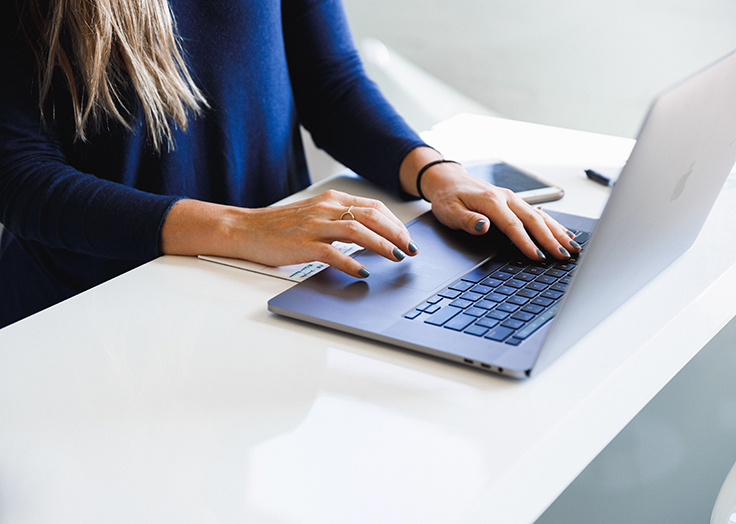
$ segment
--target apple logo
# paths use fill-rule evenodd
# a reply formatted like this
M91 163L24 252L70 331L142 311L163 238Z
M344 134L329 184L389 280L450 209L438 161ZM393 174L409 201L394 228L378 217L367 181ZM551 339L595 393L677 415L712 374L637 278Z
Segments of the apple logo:
M682 175L677 182L675 186L672 194L670 198L670 202L677 200L681 195L684 189L688 179L691 174L692 174L695 163L693 160L687 172Z

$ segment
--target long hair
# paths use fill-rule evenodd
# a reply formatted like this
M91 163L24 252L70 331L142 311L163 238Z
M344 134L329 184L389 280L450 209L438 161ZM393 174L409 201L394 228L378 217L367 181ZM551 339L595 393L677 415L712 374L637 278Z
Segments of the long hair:
M90 135L100 130L106 119L114 119L130 130L132 123L130 92L134 94L141 107L151 142L158 152L165 143L170 149L173 145L172 124L187 130L189 114L199 115L207 102L190 75L183 56L174 18L167 0L29 0L24 19L38 38L34 47L39 73L39 104L41 114L52 89L52 78L57 68L66 80L71 96L75 121L75 140L87 140Z

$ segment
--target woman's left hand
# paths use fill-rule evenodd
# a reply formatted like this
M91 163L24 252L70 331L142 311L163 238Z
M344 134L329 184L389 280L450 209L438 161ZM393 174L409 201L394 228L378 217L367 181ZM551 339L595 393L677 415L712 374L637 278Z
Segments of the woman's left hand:
M469 175L460 165L448 162L435 165L426 170L421 180L422 193L432 204L432 211L441 222L451 228L464 230L470 234L481 235L487 232L492 223L501 231L531 260L540 260L546 258L542 250L556 258L563 260L580 251L580 246L573 240L567 229L541 210L533 207L509 190L495 186ZM408 155L401 167L401 182L404 190L416 196L416 175L423 166L442 157L431 148L417 148Z

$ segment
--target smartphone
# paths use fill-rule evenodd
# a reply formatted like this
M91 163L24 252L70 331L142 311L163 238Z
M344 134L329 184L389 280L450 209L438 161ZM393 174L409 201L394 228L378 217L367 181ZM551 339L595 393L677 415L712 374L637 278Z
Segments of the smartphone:
M490 160L478 163L462 164L469 174L486 181L494 185L512 190L528 203L533 204L558 200L564 196L564 190L534 175L499 160Z

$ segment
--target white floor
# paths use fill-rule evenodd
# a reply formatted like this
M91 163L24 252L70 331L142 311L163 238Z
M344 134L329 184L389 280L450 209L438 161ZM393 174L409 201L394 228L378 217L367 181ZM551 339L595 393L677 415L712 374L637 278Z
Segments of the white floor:
M343 0L356 38L375 37L440 79L496 112L511 118L624 136L635 136L651 98L672 83L736 48L736 2L730 0L448 0Z

